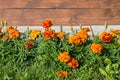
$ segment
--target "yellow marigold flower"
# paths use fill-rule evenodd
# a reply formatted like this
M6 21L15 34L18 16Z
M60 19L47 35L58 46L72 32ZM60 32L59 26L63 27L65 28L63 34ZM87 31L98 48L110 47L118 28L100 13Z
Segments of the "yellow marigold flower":
M119 41L117 41L120 46L120 39L117 40Z
M113 37L114 38L118 36L116 35L120 35L120 30L110 30L110 33Z
M32 30L30 34L30 38L34 39L38 37L40 34L40 30Z
M58 74L56 75L62 78L67 78L69 75L70 74L66 71L59 71L55 74Z
M75 58L71 58L69 62L68 61L68 66L72 68L77 68L79 66L78 62Z
M111 30L117 34L120 34L120 30Z
M64 38L65 36L66 35L62 32L56 32L57 37L60 38Z
M43 37L47 39L54 38L55 36L55 32L51 30L45 30L44 34L43 32Z
M8 38L6 35L1 38L2 41L6 41Z
M69 61L70 60L70 56L68 52L62 52L64 53L60 53L58 57L58 58L60 61L65 63Z
M102 49L103 51L103 46L100 44L93 43L91 46L91 49L93 53L101 54Z
M86 27L87 28L82 28L81 30L88 32L90 31L90 29Z
M34 41L32 40L28 41L25 45L25 48L28 49L32 48L33 46Z
M117 36L117 35L114 31L110 30L109 33L113 36L111 37L116 38Z
M111 42L113 38L111 34L107 32L103 32L100 34L100 38L101 38L103 42L107 42L107 43Z

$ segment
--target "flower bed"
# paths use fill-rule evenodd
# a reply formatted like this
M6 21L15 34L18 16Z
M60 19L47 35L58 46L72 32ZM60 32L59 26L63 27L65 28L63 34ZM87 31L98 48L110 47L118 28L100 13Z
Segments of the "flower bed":
M23 33L21 33L17 30L17 26L16 28L12 27L6 27L7 23L3 21L2 23L1 21L0 38L0 80L57 80L61 79L70 80L104 80L104 79L109 80L119 80L120 78L120 41L119 37L120 33L120 30L113 30L107 31L107 29L108 25L105 25L105 31L97 35L94 35L94 33L92 29L80 27L80 29L78 32L74 32L71 26L71 33L59 32L57 32L51 29L52 23L50 20L45 20L42 24L44 30L43 32L39 30L27 30ZM88 35L91 31L92 35Z

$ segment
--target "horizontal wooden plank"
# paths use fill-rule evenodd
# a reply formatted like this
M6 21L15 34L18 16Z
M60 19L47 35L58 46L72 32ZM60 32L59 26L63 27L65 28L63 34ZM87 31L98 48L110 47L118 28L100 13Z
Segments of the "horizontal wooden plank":
M7 20L9 23L9 25L17 25L15 26L20 25L18 26L22 25L27 26L25 25L29 26L27 25L33 26L37 26L41 25L42 21L48 19L52 20L55 26L56 25L77 25L81 24L88 25L92 24L93 25L98 24L96 25L103 24L105 23L103 22L108 22L110 24L120 24L120 9L15 9L11 10L0 10L0 18L3 20Z
M19 8L61 8L59 9L68 8L120 8L120 0L73 0L75 1L71 0L0 0L0 9L4 9Z

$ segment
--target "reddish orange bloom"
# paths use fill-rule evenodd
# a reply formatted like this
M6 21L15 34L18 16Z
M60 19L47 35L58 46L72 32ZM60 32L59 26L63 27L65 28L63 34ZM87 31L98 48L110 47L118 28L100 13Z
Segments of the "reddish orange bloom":
M62 78L67 78L69 75L70 74L66 71L59 71L57 72L57 76L58 76Z
M8 38L6 35L1 38L2 41L6 41Z
M55 32L51 30L45 30L44 34L43 32L43 37L47 39L54 38L55 36Z
M30 34L30 38L34 39L38 37L40 34L40 30L32 30L32 32Z
M57 37L60 38L64 38L65 36L66 35L62 32L56 32Z
M0 35L2 33L2 29L0 27Z
M70 56L68 52L62 52L64 53L60 53L58 57L58 58L60 61L65 63L69 61L70 60Z
M48 29L49 28L53 25L51 21L49 20L45 20L42 24L43 27Z
M75 58L71 58L69 62L68 61L68 66L72 68L77 68L79 66L78 62Z
M101 54L102 49L103 51L103 46L100 44L93 43L91 46L91 49L93 53Z
M25 45L25 48L28 49L32 48L33 46L34 41L32 40L28 41Z
M100 38L101 38L103 42L107 42L107 43L111 42L113 38L111 34L107 32L103 32L100 34Z
M88 28L82 28L81 30L88 32L91 30Z

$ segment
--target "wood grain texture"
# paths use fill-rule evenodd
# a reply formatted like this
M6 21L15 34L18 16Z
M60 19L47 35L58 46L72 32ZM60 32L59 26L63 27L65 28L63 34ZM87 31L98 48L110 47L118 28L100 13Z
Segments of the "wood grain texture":
M110 24L120 24L120 0L0 0L0 19L5 20L7 20L9 23L9 25L13 25L18 26L22 25L25 26L29 25L32 26L41 25L42 21L48 19L52 20L54 25L77 25L81 24L88 25L95 25L104 24L104 22L108 22Z
M7 9L16 8L14 9L19 8L25 8L23 9L28 8L55 8L60 9L58 8L62 9L61 8L63 9L66 8L64 9L69 8L120 8L120 0L0 0L0 9Z
M48 19L52 20L54 25L80 25L78 24L88 25L92 24L93 25L97 25L104 24L104 22L108 22L110 24L120 24L120 9L15 9L11 10L0 10L0 13L1 19L6 20L11 24L8 25L17 25L15 26L20 25L18 26L22 25L26 25L24 26L31 25L29 26L39 25L37 26L41 25L42 21L46 19Z

